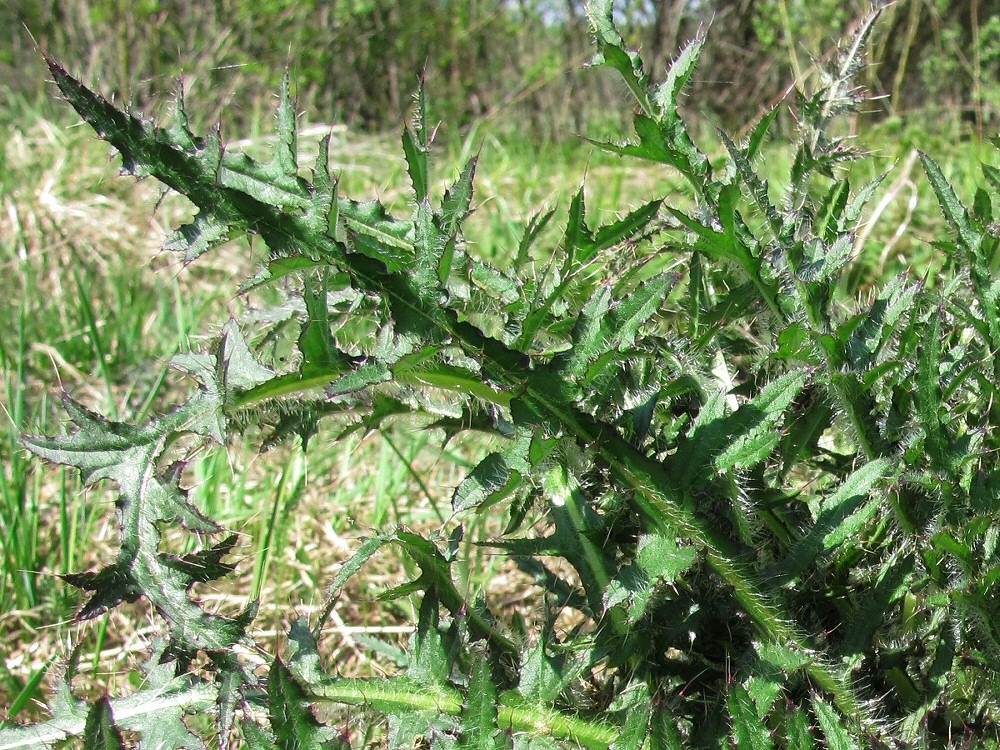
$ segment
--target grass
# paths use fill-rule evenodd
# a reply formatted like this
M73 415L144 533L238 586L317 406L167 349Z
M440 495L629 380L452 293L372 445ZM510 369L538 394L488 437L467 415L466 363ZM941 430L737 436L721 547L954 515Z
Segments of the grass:
M167 228L191 211L179 198L159 195L153 185L108 179L106 149L83 128L68 129L25 112L17 117L2 160L0 234L0 356L7 423L0 446L0 535L4 541L0 569L0 638L10 645L0 667L0 704L11 707L1 718L29 719L67 639L79 640L91 679L102 684L147 645L143 639L115 642L113 618L134 618L141 605L118 611L84 627L66 621L50 625L77 595L55 576L108 559L115 536L110 527L111 495L99 490L82 492L72 471L54 471L28 459L17 443L18 432L50 432L56 428L54 402L62 388L111 415L140 416L179 398L163 386L167 360L174 353L199 344L203 323L245 303L218 295L251 264L254 248L238 244L186 269L154 251ZM255 454L234 449L191 464L188 485L197 505L241 535L239 574L226 589L199 592L225 612L238 611L250 598L262 600L258 642L282 631L291 609L307 613L321 606L326 586L366 532L396 524L428 529L440 528L450 514L451 491L486 446L471 439L440 452L433 433L402 423L387 434L356 437L337 445L316 437L306 458L296 447L280 447L265 467ZM681 188L677 180L590 151L581 144L540 154L528 144L504 144L485 134L450 146L450 162L457 165L474 150L481 154L477 185L480 204L467 232L480 256L502 265L539 205L564 206L586 177L590 215L603 224L619 209ZM384 654L402 642L416 616L409 599L398 600L398 616L371 601L413 575L407 557L382 556L369 563L365 590L346 590L333 614L328 653L362 675L379 670L355 644L380 637ZM912 223L927 240L944 233L930 190L917 170L886 205L879 232L865 246L872 275L888 276L907 266L932 269L937 260L929 243L898 244L890 258L881 258L891 228ZM368 194L390 204L406 200L406 172L394 137L362 138L337 130L332 161L350 195ZM488 553L474 543L491 533L487 520L466 531L459 553L494 586L510 587L510 608L519 609L523 578L483 561ZM976 150L967 148L950 178L963 195L972 195ZM906 154L890 135L885 137L885 167ZM768 169L788 171L789 155L779 151L768 155ZM860 293L876 279L857 277L850 292ZM915 190L916 209L909 207L909 190ZM957 164L937 149L938 160Z

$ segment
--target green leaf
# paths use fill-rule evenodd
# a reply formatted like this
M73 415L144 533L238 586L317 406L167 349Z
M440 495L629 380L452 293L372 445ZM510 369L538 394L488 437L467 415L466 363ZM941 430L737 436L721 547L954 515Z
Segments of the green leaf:
M841 233L844 229L842 222L850 193L850 181L845 179L836 181L830 188L825 196L817 217L814 230L817 237L821 238L827 243L834 243L841 238Z
M185 263L190 263L209 251L229 241L231 237L231 223L220 220L215 215L202 213L198 215L193 222L183 225L169 235L162 245L162 249L167 252L176 252L183 253Z
M656 90L653 95L653 99L661 116L668 121L676 120L679 116L677 112L680 94L695 71L705 40L704 36L698 36L686 43L680 53L670 65L666 79Z
M680 446L671 463L677 467L678 475L687 487L704 478L704 472L709 466L719 472L735 468L749 467L764 459L777 444L774 427L809 379L809 374L804 371L793 371L774 379L753 399L730 414L726 413L726 394L719 392L712 396L699 414L685 442Z
M854 320L844 324L837 332L838 338L842 341L845 351L857 370L864 371L876 363L885 346L897 332L900 324L914 311L918 309L914 303L920 286L912 283L905 275L899 275L888 281L879 292L877 297L867 311L863 312ZM844 343L844 333L850 334Z
M609 609L623 603L627 604L628 621L633 624L638 622L643 616L658 584L673 582L694 563L698 552L692 547L679 547L674 536L644 535L638 543L635 561L619 570L617 577L610 582L604 593L605 604Z
M852 738L833 708L818 695L814 693L810 699L817 719L826 739L829 750L858 750L858 745Z
M571 382L578 381L585 373L589 364L612 348L613 343L609 339L609 332L607 328L611 297L611 289L605 285L600 285L591 296L578 316L573 328L571 348L554 359L553 364L564 378Z
M473 184L478 158L474 157L467 162L461 174L452 186L445 192L440 213L440 229L446 240L438 265L438 279L442 286L448 284L461 226L470 213L473 194Z
M785 582L799 575L820 556L829 553L853 536L874 517L882 506L882 498L869 499L870 490L893 470L893 462L889 459L874 459L855 471L824 501L819 516L811 529L795 544L786 560L780 567L780 579Z
M323 747L325 742L333 738L333 730L320 724L316 719L309 707L307 696L290 672L279 659L275 659L268 673L267 690L270 722L277 746L281 750L313 750Z
M593 247L590 254L580 258L581 262L586 262L594 253L611 248L623 242L633 239L648 228L650 224L656 217L663 202L662 198L645 204L619 220L599 228L593 237Z
M662 708L654 708L652 713L648 746L649 750L683 750L683 745L675 725L668 711Z
M882 566L872 587L868 589L859 605L848 621L849 626L846 630L846 636L840 648L841 652L848 655L866 653L878 628L887 621L890 610L909 590L909 583L914 573L914 557L910 555L903 557L893 556Z
M217 376L222 385L227 403L231 403L233 391L248 391L270 380L275 374L273 370L261 364L250 348L238 324L233 318L224 327L219 345L217 363Z
M500 732L497 724L498 718L498 693L491 674L489 661L485 654L477 654L472 667L468 690L462 717L461 733L456 746L460 750L500 750L511 747L510 736Z
M117 483L119 494L116 509L121 541L116 561L98 572L65 575L67 582L94 593L78 614L79 619L92 618L123 602L132 602L144 595L171 624L171 633L179 652L223 649L240 639L256 608L252 605L235 619L209 614L189 599L187 592L196 580L188 567L176 564L176 558L157 552L163 524L179 524L190 530L205 533L217 532L218 526L190 504L179 486L180 466L162 470L158 460L169 438L201 427L209 414L218 412L218 394L210 388L196 393L186 404L169 414L140 427L109 421L67 398L64 405L78 428L72 435L56 437L23 436L25 446L45 459L78 468L86 485L105 479ZM214 573L228 568L216 567Z
M668 207L668 211L695 235L695 240L691 247L715 262L731 261L742 269L754 280L760 277L760 262L752 254L735 232L737 188L729 184L720 193L720 218L726 223L722 232L707 227L676 209Z
M639 143L615 143L585 138L587 142L603 151L621 156L628 156L677 167L680 163L678 156L668 148L661 135L656 131L655 137L650 137L648 129L646 138L640 135ZM636 116L636 129L645 124L647 120L640 120L641 116Z
M940 420L941 413L947 410L942 402L940 360L941 334L941 315L943 311L939 310L937 314L932 314L925 329L925 334L921 343L917 376L917 409L926 438L925 445L932 468L946 469L948 448L944 430Z
M781 110L777 107L774 107L759 120L754 127L749 137L744 151L747 159L752 163L758 156L771 126Z
M751 698L745 689L738 685L733 685L730 690L728 700L730 712L733 724L733 735L735 746L743 750L769 750L773 746L767 726L761 722L756 713Z
M124 746L104 743L113 742L116 734L122 740L117 728L140 733L144 747L155 747L164 750L203 750L204 746L188 729L183 720L185 714L211 711L215 705L216 691L213 686L190 675L175 677L173 664L156 664L151 671L148 684L128 697L110 700L103 698L91 708L73 697L67 684L63 689L65 695L51 702L52 718L48 721L24 727L0 728L0 748L7 750L36 750L41 747L51 747L70 738L81 737L88 731L101 750ZM153 656L158 659L162 655L161 651Z
M406 675L419 683L444 685L451 673L451 663L443 635L439 629L438 598L430 591L425 594L421 601L417 625L410 644L410 662Z
M649 723L650 713L648 690L643 690L644 699L641 703L629 707L626 716L624 725L620 734L611 747L611 750L642 750L650 733Z
M732 164L739 178L739 184L749 196L768 223L775 238L781 241L785 241L786 229L785 221L770 199L767 182L758 176L745 151L739 148L729 137L725 132L719 131L719 135L727 149Z
M414 251L413 246L414 228L412 222L398 220L388 213L383 205L377 201L358 202L348 199L341 199L339 205L339 216L352 240L357 251L384 264L389 271L394 272L412 269Z
M302 326L298 341L299 351L302 357L299 367L302 376L307 377L316 370L327 370L337 367L344 367L344 359L337 350L331 336L328 299L328 277L325 269L317 279L307 274L304 278L303 297L306 309L306 316ZM266 381L266 377L256 385Z
M426 104L424 87L421 85L415 97L416 105L411 123L404 128L402 138L403 149L408 171L417 204L427 201L429 195L428 140L424 122Z
M453 494L452 505L456 513L490 504L507 495L511 484L522 476L527 476L531 471L531 467L527 460L531 439L531 431L522 429L517 432L513 443L500 452L490 453L468 474L458 486Z
M565 650L554 648L540 640L527 649L521 660L519 672L518 691L528 703L550 704L556 701L565 690L579 675L581 667L568 657Z
M279 750L275 742L272 734L268 732L262 727L251 720L247 719L243 719L240 723L241 732L249 750Z
M593 235L586 222L585 211L586 213L584 188L582 184L571 201L569 209L564 239L564 246L566 250L566 260L564 264L564 273L572 270L578 262L583 263L582 256L589 255L594 245ZM581 260L576 260L579 253Z
M806 712L800 708L796 707L791 710L787 715L788 750L813 750L815 744L810 729L810 723L809 718Z
M649 83L639 56L631 51L626 51L624 42L613 21L613 0L591 0L588 9L588 13L598 52L591 64L608 66L619 72L643 110L650 116L654 116L658 111L649 97Z
M114 723L111 706L107 698L102 696L92 707L88 714L83 736L84 750L123 750L125 746L120 732Z
M342 564L333 580L329 585L326 592L324 608L313 633L313 638L318 638L323 624L332 612L338 596L348 580L357 573L366 562L376 553L386 545L394 541L392 534L378 534L364 540L355 552Z
M514 265L519 267L525 264L530 256L530 251L552 219L556 212L554 208L546 212L540 212L532 215L529 220L518 245L518 252Z
M957 196L945 176L939 165L925 153L919 152L920 158L943 213L948 222L957 233L962 246L973 256L977 255L983 238L981 233L973 226L966 209Z

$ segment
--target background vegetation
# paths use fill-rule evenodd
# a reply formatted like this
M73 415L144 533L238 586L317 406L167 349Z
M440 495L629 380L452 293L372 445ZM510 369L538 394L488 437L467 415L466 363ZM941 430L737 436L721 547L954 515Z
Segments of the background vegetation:
M98 84L144 111L172 90L182 72L190 89L212 91L212 111L201 113L213 122L225 108L227 126L244 133L259 126L270 102L259 93L276 90L283 70L291 64L301 107L317 119L377 132L402 119L419 70L424 69L434 97L432 117L462 131L485 119L504 129L529 127L532 138L558 139L625 121L606 106L618 83L608 74L577 75L591 55L584 0L310 0L303 2L240 0L188 1L176 0L52 0L43 3L14 0L0 7L0 25L13 31L0 42L0 89L33 102L48 101L34 43L58 58L78 61L85 83ZM716 43L707 51L689 94L697 109L731 130L744 126L817 71L814 62L829 58L831 41L849 33L867 9L867 0L631 0L619 3L623 36L643 53L655 81L682 42L707 27ZM863 81L875 95L888 95L866 107L865 118L875 121L919 110L921 118L954 126L956 117L974 124L980 134L998 115L1000 92L1000 18L994 3L977 0L914 0L889 6L874 33L872 65Z
M39 44L101 90L146 110L163 111L162 97L184 71L194 119L206 125L222 118L228 137L251 152L266 153L280 74L290 63L301 109L320 127L302 130L302 148L314 155L319 135L334 130L331 158L346 194L406 206L409 178L396 139L421 68L432 92L430 122L442 122L440 175L454 175L471 154L481 153L476 190L485 200L465 227L466 238L479 256L504 267L538 207L558 207L551 229L565 224L569 201L586 174L589 216L596 227L650 198L685 191L679 176L596 153L574 137L626 132L631 116L619 79L602 71L578 72L593 53L581 2L373 2L319 3L11 3L0 9L5 28L26 24ZM5 272L0 280L0 355L10 419L2 448L0 638L9 646L0 663L0 703L18 720L42 715L35 701L59 683L50 667L68 639L79 643L80 674L97 693L128 690L129 671L155 629L120 625L153 617L141 602L103 616L87 629L65 620L81 599L53 575L88 569L109 557L117 542L109 491L82 492L75 474L38 467L18 446L18 432L55 433L62 418L52 402L62 387L107 416L138 419L179 400L178 385L166 379L168 357L201 343L206 321L218 322L241 307L231 292L259 258L260 248L238 242L188 268L155 251L170 228L191 217L190 205L148 183L111 180L105 147L81 129L64 129L69 117L44 83L46 75L26 33L3 40L6 141L0 164L0 241ZM253 628L258 643L283 643L291 601L300 615L316 614L328 585L365 533L397 523L436 529L451 515L450 492L490 444L467 438L449 443L443 456L426 433L400 427L334 444L317 442L306 459L295 449L279 447L264 459L251 450L234 449L192 467L192 498L211 515L241 533L239 579L198 592L230 612L259 597L263 609ZM943 267L940 240L951 232L910 148L917 144L942 162L959 195L972 197L983 182L977 162L997 159L978 139L995 128L1000 49L997 21L986 3L909 1L889 7L871 36L873 65L860 78L877 94L889 94L838 126L863 133L875 156L850 168L857 185L896 165L870 207L871 226L837 295L847 305L911 266L932 290ZM856 25L864 10L860 3L755 2L631 3L621 9L622 30L660 76L682 41L712 18L709 43L685 101L707 131L716 122L738 133L792 86L821 80L812 60L828 60L835 39ZM414 564L403 553L370 562L363 579L351 579L326 631L325 656L353 674L372 674L398 657L419 615L408 598L376 606L372 595L414 578ZM467 532L462 554L470 580L529 630L540 606L518 573L472 543L499 532L485 517ZM767 148L766 177L786 180L795 155L779 142ZM249 295L250 316L271 299ZM791 117L777 121L774 132L793 132Z

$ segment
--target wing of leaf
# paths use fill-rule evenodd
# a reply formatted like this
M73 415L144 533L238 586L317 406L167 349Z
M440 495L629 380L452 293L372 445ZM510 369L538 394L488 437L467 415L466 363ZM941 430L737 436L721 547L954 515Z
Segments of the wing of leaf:
M498 727L498 693L491 674L489 662L484 654L479 654L475 659L472 669L465 705L462 716L461 734L456 745L461 750L503 750L511 745L510 738L501 733Z
M818 518L812 528L793 547L787 559L781 564L779 574L780 580L787 581L799 575L820 556L832 551L862 528L878 511L881 502L878 498L869 499L870 490L892 470L893 464L890 459L876 459L855 470L824 502Z

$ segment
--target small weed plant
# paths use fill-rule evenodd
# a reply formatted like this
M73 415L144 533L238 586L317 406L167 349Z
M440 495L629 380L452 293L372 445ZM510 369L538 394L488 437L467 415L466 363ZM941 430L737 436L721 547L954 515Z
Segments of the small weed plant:
M877 13L868 17L814 92L797 95L795 159L783 184L769 184L758 174L762 150L778 111L767 113L739 143L720 131L717 158L698 147L677 107L694 71L704 40L690 42L655 86L615 28L608 0L589 9L599 63L619 71L636 103L633 138L594 146L684 176L688 194L653 200L602 226L588 218L582 188L557 232L551 210L534 216L503 269L479 260L462 236L473 207L474 157L441 196L434 194L422 93L401 141L413 196L407 216L341 195L323 142L313 170L300 167L289 82L280 94L273 159L263 162L225 148L218 129L195 136L179 96L173 121L165 127L120 110L49 61L56 84L72 106L121 156L123 174L155 178L196 205L198 216L166 238L165 247L190 263L238 235L253 235L267 248L264 263L239 289L276 302L251 320L230 319L210 350L176 355L172 367L198 384L177 408L137 424L107 419L66 395L70 434L22 437L30 452L116 486L120 550L102 569L63 576L89 596L76 617L85 621L123 603L146 599L164 624L137 691L88 703L73 693L71 659L43 724L0 729L1 748L48 746L79 735L85 748L351 748L373 741L357 717L386 717L382 742L393 748L831 748L997 746L1000 735L1000 559L998 445L1000 363L999 246L994 215L1000 172L987 166L971 207L964 206L933 159L920 157L951 233L934 244L943 265L934 290L905 275L880 281L857 300L844 291L865 211L882 181L852 186L845 168L862 154L828 129L861 100L852 82ZM200 604L194 588L232 574L235 539L189 501L181 477L191 457L245 436L261 444L378 430L407 419L450 438L467 431L488 434L493 447L453 490L453 516L434 534L400 526L371 533L330 583L326 610L291 623L286 654L267 654L267 669L247 658L256 606L225 616ZM420 573L384 598L414 597L417 621L397 672L380 678L345 677L322 659L317 639L344 584L390 546L406 554ZM536 623L501 610L458 572L464 528L481 515L503 519L487 548L515 565L538 593ZM167 537L191 536L194 552L167 552Z

